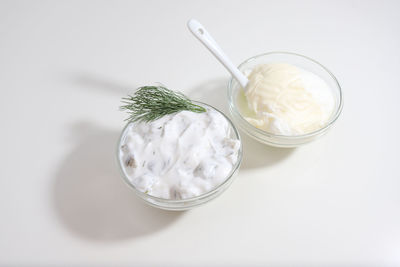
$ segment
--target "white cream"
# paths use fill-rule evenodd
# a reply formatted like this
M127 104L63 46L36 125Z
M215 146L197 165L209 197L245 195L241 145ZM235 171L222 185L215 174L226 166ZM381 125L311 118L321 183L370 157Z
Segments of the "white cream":
M207 107L207 112L199 113L184 111L165 116L155 121L147 123L132 123L126 128L120 150L120 160L124 171L131 183L139 190L153 196L166 199L185 199L201 195L213 189L224 181L230 173L238 159L238 153L240 146L240 141L231 137L231 127L225 117L218 112Z
M281 63L257 65L248 76L249 80L245 93L249 111L244 113L248 121L256 127L271 133L286 135L296 135L308 133L322 128L329 120L332 114L334 107L334 98L330 89L326 82L316 75L312 73L289 64Z

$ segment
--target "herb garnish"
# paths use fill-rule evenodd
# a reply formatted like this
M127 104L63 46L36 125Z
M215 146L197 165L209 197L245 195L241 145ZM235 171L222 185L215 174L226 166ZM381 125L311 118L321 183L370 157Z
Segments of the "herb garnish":
M122 98L123 105L119 108L128 112L129 116L126 120L132 122L140 121L149 122L160 118L166 115L178 112L184 110L190 111L198 113L206 112L205 108L192 103L191 100L181 93L173 91L162 86L144 86L137 89L134 94L127 97Z

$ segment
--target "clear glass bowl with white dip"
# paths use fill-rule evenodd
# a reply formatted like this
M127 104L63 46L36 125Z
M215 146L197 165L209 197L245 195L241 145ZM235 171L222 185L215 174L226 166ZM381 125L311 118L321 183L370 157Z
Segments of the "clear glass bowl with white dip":
M271 133L256 127L246 119L244 108L246 99L244 95L243 90L235 79L231 78L228 84L228 95L229 109L235 123L241 130L252 138L262 143L277 147L295 147L312 141L326 133L333 125L339 116L343 107L343 94L339 83L335 77L326 67L314 60L305 56L299 54L287 52L271 52L251 57L239 65L239 70L246 74L250 73L257 66L264 64L284 63L292 65L298 68L314 74L323 80L327 85L333 98L333 110L328 120L325 125L318 129L308 133L295 135L288 135Z
M190 209L200 205L204 204L220 195L224 190L228 188L233 181L241 164L242 158L242 145L239 133L237 129L229 118L217 109L207 104L195 101L192 101L193 103L214 111L221 115L227 122L229 129L230 138L239 141L239 147L237 153L237 159L233 164L231 169L222 182L210 190L199 195L192 197L180 199L173 199L157 197L143 191L136 187L129 176L126 168L124 165L124 160L121 155L121 148L124 144L127 134L127 128L136 122L128 123L123 130L119 139L117 149L117 160L121 175L124 180L134 191L140 198L150 205L161 209L170 210L175 210L177 211Z

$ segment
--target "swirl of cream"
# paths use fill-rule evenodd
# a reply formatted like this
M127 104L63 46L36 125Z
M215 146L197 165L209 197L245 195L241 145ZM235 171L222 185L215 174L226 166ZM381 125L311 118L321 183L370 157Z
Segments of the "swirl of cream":
M256 66L251 72L249 76L249 82L246 89L245 95L247 99L249 109L254 112L255 116L245 118L256 127L271 133L287 135L296 135L308 133L316 130L324 126L329 119L333 110L334 101L330 90L326 82L316 75L312 73L298 68L292 65L284 63L276 63L272 64L265 64Z

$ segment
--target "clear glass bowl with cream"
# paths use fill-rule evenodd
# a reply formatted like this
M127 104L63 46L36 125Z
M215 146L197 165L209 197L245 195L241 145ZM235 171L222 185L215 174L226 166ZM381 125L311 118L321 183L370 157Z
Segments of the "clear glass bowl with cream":
M232 182L239 168L242 158L242 145L238 131L229 118L215 108L203 103L193 101L193 103L206 108L207 112L201 113L196 113L188 111L183 111L169 115L155 121L147 123L141 122L132 122L127 124L120 137L117 148L117 158L122 177L141 199L152 206L167 210L186 210L203 204L213 199L222 193Z
M287 52L272 52L250 58L239 65L238 69L250 79L244 91L235 79L231 78L228 85L228 94L229 108L235 124L245 133L257 141L276 147L295 147L310 142L327 132L332 126L340 115L343 105L343 95L338 81L330 71L315 60L298 54Z

